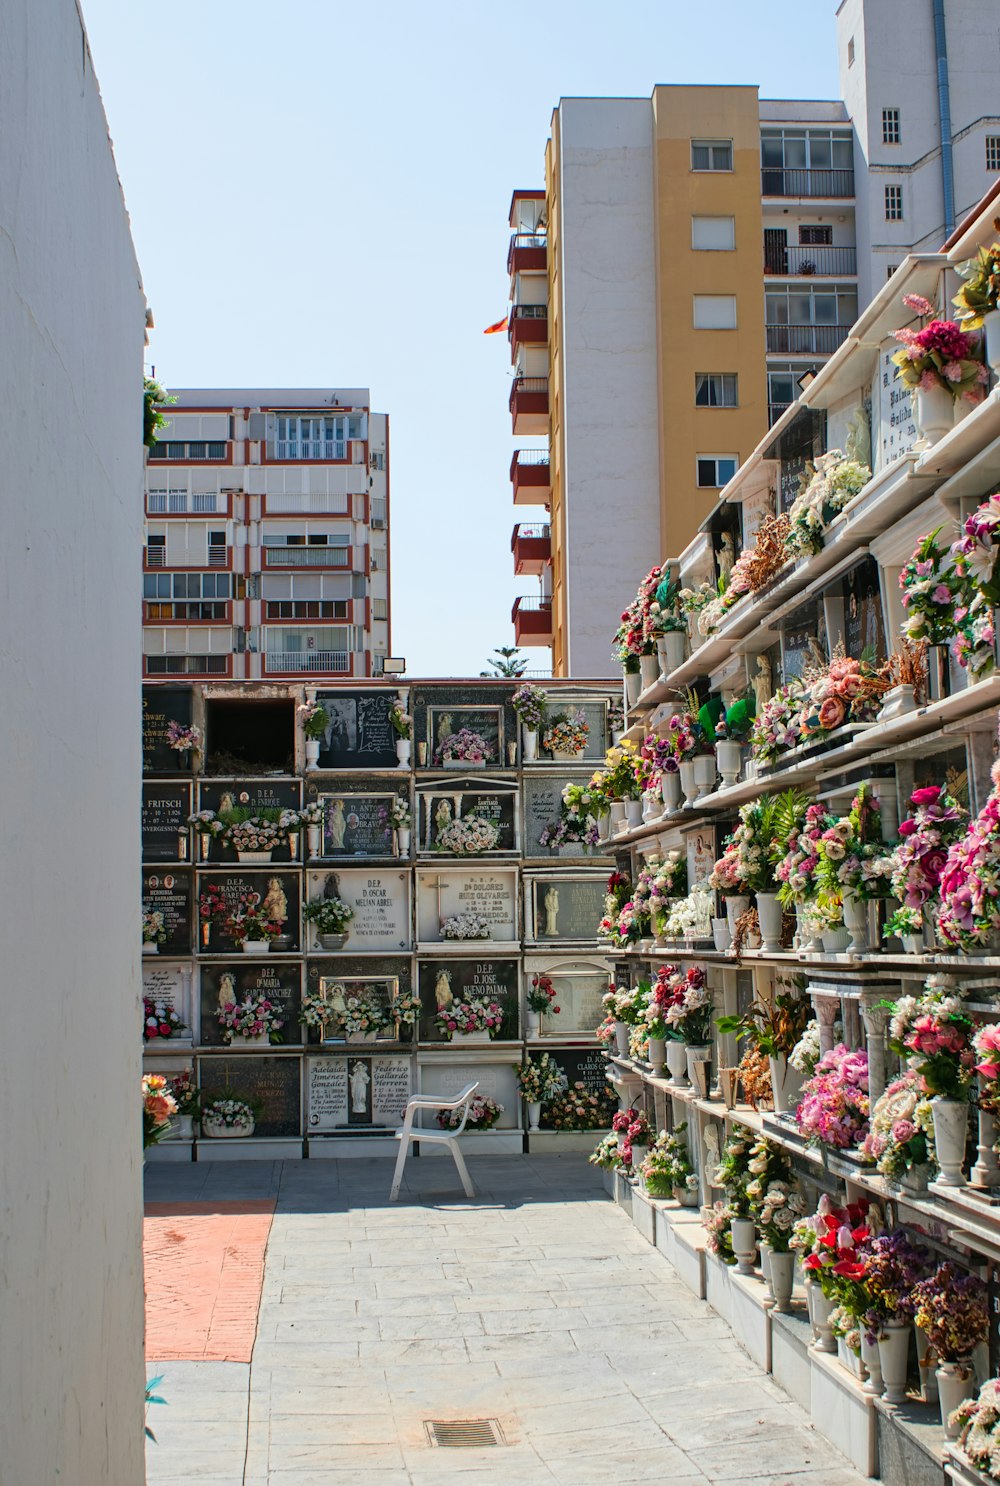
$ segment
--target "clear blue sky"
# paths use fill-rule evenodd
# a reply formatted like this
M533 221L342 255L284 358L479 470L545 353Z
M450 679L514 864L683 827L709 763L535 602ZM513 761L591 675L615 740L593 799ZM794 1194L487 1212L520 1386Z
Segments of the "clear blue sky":
M534 579L514 579L509 548L514 520L532 516L511 504L507 337L481 335L506 310L507 211L512 188L541 186L550 112L561 95L649 96L655 83L757 83L763 97L824 98L837 95L834 0L717 0L714 5L658 0L609 5L587 0L427 0L365 0L354 5L327 0L177 0L165 7L124 0L82 0L147 294L157 322L148 355L166 386L370 386L373 406L391 416L393 651L406 657L410 675L476 675L493 646L512 643L511 600L538 587Z

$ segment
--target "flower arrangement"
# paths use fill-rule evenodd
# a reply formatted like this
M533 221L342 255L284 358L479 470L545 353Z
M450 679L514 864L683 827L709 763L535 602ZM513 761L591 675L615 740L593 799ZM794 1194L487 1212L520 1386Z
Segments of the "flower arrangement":
M875 1206L865 1201L836 1206L825 1192L820 1198L817 1212L814 1216L798 1220L794 1227L790 1246L800 1253L803 1271L819 1284L828 1299L842 1299L863 1275L864 1267L858 1262L858 1246L867 1242L881 1227L881 1215Z
M750 1213L762 1237L775 1252L787 1252L790 1247L794 1223L805 1212L805 1203L796 1185L790 1159L780 1146L760 1136L751 1147L748 1165L749 1178L746 1187Z
M667 1030L666 1035L690 1046L702 1046L711 1042L712 1013L713 1007L712 992L701 966L693 965L683 972L671 965L661 967L658 973L654 997L659 996L657 1003Z
M316 701L306 701L298 706L297 712L302 721L305 737L313 741L322 740L330 721L329 715L324 707Z
M634 897L648 908L652 923L658 932L662 932L674 899L685 893L687 882L687 868L686 861L679 848L668 849L664 859L651 859L648 866L641 870L636 886Z
M545 1124L557 1130L585 1130L606 1128L610 1123L618 1100L609 1087L598 1093L588 1091L583 1080L578 1080L547 1103L545 1111Z
M554 717L542 736L542 746L549 752L569 753L578 755L583 753L589 736L589 727L582 712L571 715L559 714Z
M603 915L597 927L598 938L607 938L617 947L624 947L642 938L652 928L648 909L633 904L633 886L629 877L614 871L609 877Z
M868 1059L865 1050L852 1050L840 1043L819 1059L812 1077L803 1085L802 1098L796 1113L796 1121L799 1129L810 1143L834 1149L846 1149L862 1140L867 1132L870 1106L868 1090Z
M529 731L538 731L546 715L548 699L545 691L541 688L525 682L515 690L511 698L511 704L521 724Z
M798 678L794 678L779 688L756 715L751 728L750 739L753 756L762 763L774 764L782 754L797 746L801 740L801 719L805 693L803 686Z
M650 791L659 788L665 775L678 773L678 760L670 737L662 738L654 733L648 733L640 746L639 755L644 766L645 788Z
M653 1136L653 1132L646 1114L632 1107L627 1110L619 1110L612 1116L612 1129L619 1139L623 1166L631 1170L634 1166L634 1146L648 1147Z
M987 368L975 357L973 339L955 321L939 319L933 305L923 296L908 294L903 296L903 303L923 320L930 321L918 331L903 327L891 333L902 346L891 358L897 369L896 375L911 389L927 390L944 389L956 398L960 395L978 403L989 376Z
M218 885L209 883L203 890L199 897L199 917L205 930L214 922L223 924L227 921L230 911L230 903Z
M261 895L253 891L242 891L235 900L227 904L227 913L225 919L225 933L240 947L246 941L270 941L278 937L283 931L283 924L263 913Z
M672 578L667 567L663 566L652 570L645 581L647 585L652 583L655 574L660 574L648 606L649 624L652 631L657 636L667 633L686 631L687 621L680 602L680 582Z
M263 995L248 995L240 1002L228 1001L217 1013L217 1020L223 1031L223 1040L228 1046L234 1037L261 1039L273 1043L281 1042L280 1029L285 1024L279 1008Z
M637 771L638 755L634 745L628 740L624 740L607 750L603 769L596 772L590 783L591 790L598 789L603 798L609 802L639 799L641 791Z
M931 1275L917 1283L914 1292L914 1323L925 1333L935 1357L946 1363L966 1362L974 1351L988 1336L987 1288L978 1275L962 1270L950 1261L943 1261Z
M886 1322L905 1319L912 1320L915 1314L917 1288L930 1272L930 1255L924 1247L913 1243L904 1230L898 1229L889 1232L878 1233L863 1244L859 1258L863 1268L863 1280L869 1304L860 1317L870 1338L874 1340L884 1328Z
M817 1019L811 1018L807 1023L800 1036L787 1056L789 1065L808 1079L812 1078L821 1055L820 1036L820 1025ZM843 1028L839 1020L834 1023L834 1037L842 1036Z
M167 732L167 743L169 747L179 752L188 752L199 753L201 749L202 733L200 728L196 725L185 725L172 720L168 725Z
M265 812L244 816L239 812L234 812L224 820L223 841L238 851L259 852L271 851L281 845L285 833L280 824L280 812Z
M392 1014L399 1025L414 1026L419 1019L422 1011L422 1004L419 996L401 994L396 997L391 1006Z
M615 1170L622 1166L622 1158L617 1137L614 1133L602 1137L594 1151L588 1158L588 1163L605 1170Z
M982 325L985 315L997 309L1000 304L1000 242L994 241L991 245L979 247L975 257L959 265L957 271L965 282L951 301L959 311L958 318L965 330L974 331ZM994 221L994 229L1000 232L1000 219Z
M699 754L708 751L708 741L703 734L696 712L689 710L675 714L668 719L666 739L672 753L678 764L695 759Z
M535 1013L558 1014L561 1008L555 1003L557 994L554 984L550 976L540 972L532 976L530 987L526 994L528 1007Z
M710 921L714 906L714 893L707 880L693 885L686 897L671 900L671 906L662 924L662 932L665 937L673 939L695 939L709 936L711 931Z
M390 804L390 822L392 827L397 830L404 829L410 829L412 821L411 811L408 800L403 796L395 795Z
M411 715L407 713L402 703L397 700L390 710L389 715L389 721L392 728L398 738L408 740L412 738L413 719Z
M715 733L716 741L730 741L744 744L748 742L752 731L755 718L755 701L751 698L739 698L721 713L715 724Z
M723 855L717 860L708 879L709 888L723 896L746 895L750 890L743 874L747 866L737 843L731 836L724 845Z
M316 898L304 905L302 912L305 920L312 923L319 934L326 935L336 935L343 934L354 917L354 910L352 906L337 896Z
M800 987L790 991L780 991L776 988L770 997L757 997L742 1015L726 1015L715 1019L715 1023L722 1035L732 1035L741 1040L747 1040L767 1057L784 1057L791 1061L810 1024L810 1001L799 993ZM815 1051L818 1059L818 1034Z
M846 893L865 901L887 895L892 859L881 839L881 820L879 811L867 786L861 786L846 817L839 818L821 833L815 844L818 861L815 873L819 900L841 901Z
M495 1127L504 1112L504 1107L489 1096L476 1094L469 1103L465 1129L469 1131L485 1131ZM441 1109L435 1117L439 1126L442 1130L455 1130L461 1125L464 1111L460 1107L451 1110Z
M566 1091L568 1083L566 1074L547 1051L534 1058L527 1053L520 1064L514 1067L519 1091L523 1101L530 1103L549 1103Z
M915 789L910 797L911 813L899 824L899 842L891 853L891 885L893 894L907 909L920 910L937 892L947 859L947 849L964 834L967 814L943 785ZM919 932L919 928L904 932Z
M164 915L162 911L143 909L142 916L142 940L144 944L149 943L159 945L165 942L167 938Z
M920 998L902 997L895 1003L889 1029L889 1044L901 1057L920 1060L916 1070L920 1077L922 1090L929 1095L954 1100L968 1100L976 1060L973 1039L973 1024L960 997L948 994L947 986L938 977L930 977Z
M951 550L942 548L937 540L943 528L939 527L920 538L911 557L901 571L898 579L902 605L908 614L903 633L911 640L937 644L947 643L956 633L955 610L970 601L963 579L955 565Z
M888 685L885 677L865 660L845 655L838 645L827 667L808 668L803 677L807 687L807 693L799 724L802 737L812 741L835 731L846 723L872 720Z
M1000 760L991 769L992 788L984 806L961 838L951 842L939 880L941 904L936 925L937 936L942 944L969 952L986 943L992 932L1000 926Z
M434 1020L434 1025L446 1040L450 1041L456 1034L465 1035L486 1030L492 1040L502 1025L504 1013L499 1002L471 996L467 1001L454 1002L451 1006L440 1010Z
M734 563L728 579L723 576L719 578L717 589L699 609L697 617L697 627L700 634L707 637L717 629L728 612L744 597L751 592L750 573L752 555L748 552L741 555Z
M147 1074L142 1077L141 1085L143 1122L143 1150L161 1141L168 1132L171 1118L178 1112L177 1103L164 1076L157 1074Z
M723 1149L719 1164L712 1176L712 1185L724 1189L730 1218L750 1218L750 1200L746 1190L752 1176L750 1169L751 1153L754 1143L754 1136L745 1126L735 1123L731 1128L730 1135Z
M299 828L313 828L322 826L324 817L324 808L318 801L311 801L305 805L298 815Z
M442 764L452 761L458 761L476 765L489 762L494 757L492 745L482 735L468 728L463 728L459 732L450 734L442 740L434 755L435 763Z
M342 987L336 987L334 1001L311 993L303 998L299 1019L306 1026L323 1027L330 1023L337 1025L347 1034L373 1034L392 1025L392 1013L373 992L365 991L346 993Z
M916 1072L907 1071L888 1085L872 1109L870 1129L861 1146L861 1153L867 1159L876 1162L879 1172L895 1181L908 1170L932 1164L934 1160L933 1122L930 1101L923 1092L921 1076Z
M996 1479L1000 1466L1000 1379L992 1378L983 1383L976 1399L965 1400L949 1417L948 1426L958 1430L958 1445L964 1452L971 1466L991 1480Z
M203 809L188 817L187 824L193 827L201 836L219 837L225 829L225 824L212 809Z
M805 796L796 791L788 791L782 799L788 798L783 821L777 830L772 856L777 895L783 907L807 904L818 896L817 870L820 862L818 843L826 831L834 825L836 819L820 804L810 804L800 813Z
M705 1215L703 1220L706 1236L706 1249L728 1266L734 1266L737 1261L732 1247L731 1226L733 1218L742 1216L727 1203L717 1200L713 1206Z
M449 854L476 855L496 849L499 838L499 830L493 822L476 813L451 821L440 833L435 844L435 850Z
M797 557L818 553L823 547L825 530L837 514L861 491L871 478L871 468L856 460L848 459L840 449L833 449L807 463L800 489L788 513L789 530L784 542L786 556Z
M167 1039L188 1029L173 1006L161 999L143 996L143 1035L146 1042Z
M254 1127L255 1115L253 1106L244 1100L231 1098L216 1098L203 1106L201 1114L202 1124L210 1123L229 1129L251 1132Z
M201 1094L195 1082L192 1070L186 1069L170 1076L169 1089L176 1103L178 1116L194 1118L198 1117Z
M668 1197L675 1193L696 1193L698 1189L698 1180L691 1163L687 1137L687 1122L681 1122L670 1132L664 1131L659 1134L641 1164L640 1172L647 1190L653 1196Z
M648 987L640 982L636 987L611 986L602 999L609 1016L630 1026L637 1026L644 1021L646 1004L649 992Z
M556 848L576 841L589 849L601 840L595 811L602 803L599 797L591 787L567 782L561 793L560 820L544 827L539 837L539 844Z
M740 807L739 824L727 840L724 856L716 866L716 871L725 861L722 876L734 875L743 885L743 892L768 893L775 890L774 858L781 836L787 834L791 827L787 814L788 809L797 810L797 804L789 797L764 794Z
M440 937L446 940L482 940L491 938L491 926L489 921L480 914L469 911L444 918L440 922Z

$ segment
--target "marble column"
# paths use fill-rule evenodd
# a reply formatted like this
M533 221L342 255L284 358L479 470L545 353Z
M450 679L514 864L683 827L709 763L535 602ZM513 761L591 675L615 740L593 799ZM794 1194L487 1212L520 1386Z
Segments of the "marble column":
M869 1072L869 1087L870 1103L872 1108L886 1088L886 1049L885 1034L891 1014L890 1009L879 1005L862 1003L861 1009L865 1030Z

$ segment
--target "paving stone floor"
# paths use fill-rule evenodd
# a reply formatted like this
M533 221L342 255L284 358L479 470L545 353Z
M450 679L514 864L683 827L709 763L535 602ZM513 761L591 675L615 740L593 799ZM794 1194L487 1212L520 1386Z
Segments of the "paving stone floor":
M470 1157L477 1198L464 1200L449 1157L410 1161L400 1203L386 1201L392 1166L387 1160L152 1164L145 1175L148 1201L276 1198L252 1362L185 1361L150 1364L168 1404L148 1411L158 1442L147 1447L148 1486L441 1486L580 1486L670 1481L670 1486L749 1482L761 1486L861 1486L864 1480L810 1425L807 1415L751 1363L722 1320L692 1294L605 1195L598 1176L582 1156ZM434 1449L425 1439L425 1419L496 1418L507 1445L480 1449Z

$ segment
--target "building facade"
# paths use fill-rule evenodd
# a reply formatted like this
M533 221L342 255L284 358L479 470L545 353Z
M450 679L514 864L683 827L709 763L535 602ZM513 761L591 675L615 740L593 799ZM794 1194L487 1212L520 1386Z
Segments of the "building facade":
M145 544L143 564L143 674L147 679L166 676L256 678L309 675L364 676L378 674L390 645L389 499L389 416L372 412L367 388L333 389L182 389L163 411L169 419L147 456L145 488Z
M959 213L979 199L1000 168L1000 80L975 59L991 33L989 0L962 7L961 30L945 1L951 82L947 149L943 148L937 80L943 47L932 0L921 6L845 0L838 15L843 101L760 100L754 87L656 87L650 99L562 99L553 113L542 190L514 192L509 256L512 432L548 445L519 448L510 463L515 505L546 505L514 528L515 572L538 579L538 593L516 599L512 616L519 645L551 646L554 675L603 675L611 672L615 579L685 545L741 462L845 337L859 308L910 248L941 243Z

